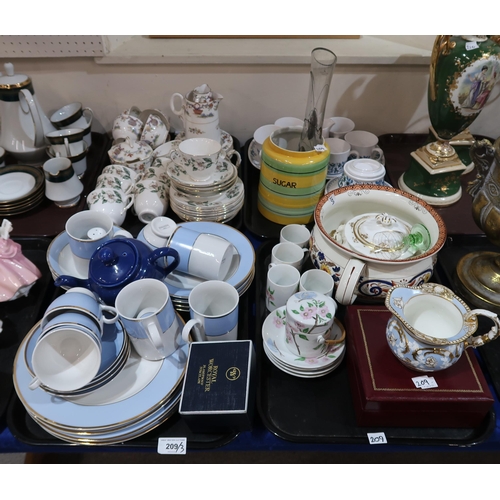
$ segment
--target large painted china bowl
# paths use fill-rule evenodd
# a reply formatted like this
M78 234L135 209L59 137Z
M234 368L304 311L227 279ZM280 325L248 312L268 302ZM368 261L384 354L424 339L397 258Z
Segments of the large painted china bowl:
M432 207L417 197L389 186L363 185L355 185L334 190L321 199L314 213L315 225L312 232L310 243L310 256L315 267L327 271L334 279L336 291L335 298L340 304L347 305L351 304L358 298L374 302L383 302L388 291L395 285L418 286L430 280L437 258L437 254L446 241L446 228L443 220ZM385 213L400 221L404 221L410 227L420 224L426 227L429 233L430 241L426 250L406 258L393 259L383 258L377 253L362 252L350 246L346 241L339 237L338 230L362 214Z

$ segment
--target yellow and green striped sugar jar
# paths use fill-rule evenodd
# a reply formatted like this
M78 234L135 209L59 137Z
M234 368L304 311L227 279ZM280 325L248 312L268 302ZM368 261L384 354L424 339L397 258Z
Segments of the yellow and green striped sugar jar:
M276 223L285 225L293 223L307 224L313 221L313 216L316 205L323 196L329 160L330 152L328 145L324 143L325 148L322 152L314 150L303 152L297 151L301 133L301 127L287 127L276 130L264 143L262 148L260 177L258 193L258 210L266 218Z

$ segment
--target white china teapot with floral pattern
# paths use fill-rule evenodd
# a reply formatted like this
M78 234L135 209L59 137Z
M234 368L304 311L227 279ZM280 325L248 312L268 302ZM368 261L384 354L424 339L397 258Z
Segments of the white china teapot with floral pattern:
M208 138L216 140L220 142L221 138L221 133L219 125L219 114L218 109L223 96L211 90L207 84L203 84L187 93L184 97L181 93L174 93L171 98L170 103L171 111L180 117L184 125L185 139L200 137ZM180 107L176 107L176 103L180 103Z

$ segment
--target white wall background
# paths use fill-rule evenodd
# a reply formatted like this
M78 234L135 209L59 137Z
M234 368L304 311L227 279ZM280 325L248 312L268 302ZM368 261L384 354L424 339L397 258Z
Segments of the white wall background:
M92 58L76 58L40 58L0 59L0 64L13 61L17 73L25 73L31 77L38 99L47 115L69 102L78 101L93 109L95 118L94 131L108 133L116 115L133 104L141 108L158 108L170 117L174 128L182 130L182 123L169 109L170 96L175 92L185 93L203 83L210 84L211 88L224 96L220 109L221 127L239 139L242 144L253 135L255 129L282 116L293 116L303 118L309 85L309 66L304 64L290 65L254 64L250 65L116 64L99 64ZM371 131L378 135L389 133L425 133L429 127L427 101L428 65L419 64L411 65L387 64L337 64L332 81L326 116L346 116L354 120L357 128ZM499 86L497 86L484 110L471 128L471 132L497 138L500 134L500 109Z

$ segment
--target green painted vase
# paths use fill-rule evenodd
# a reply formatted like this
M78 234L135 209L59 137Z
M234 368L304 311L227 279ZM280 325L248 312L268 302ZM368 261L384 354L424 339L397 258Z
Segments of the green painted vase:
M431 58L430 73L428 92L428 107L431 123L440 139L449 140L470 126L483 109L495 84L500 78L500 35L438 35L435 41Z

